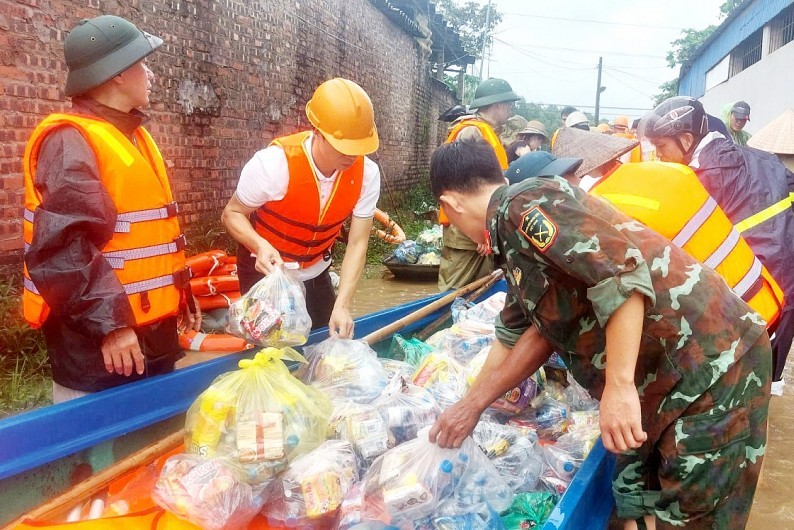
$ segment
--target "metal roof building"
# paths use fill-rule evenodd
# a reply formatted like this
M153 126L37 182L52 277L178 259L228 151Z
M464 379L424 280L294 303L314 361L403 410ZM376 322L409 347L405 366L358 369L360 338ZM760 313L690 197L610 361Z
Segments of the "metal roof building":
M679 78L679 94L694 96L701 100L709 113L719 115L724 104L741 100L747 101L752 107L751 120L746 129L752 133L776 117L787 108L794 106L794 71L791 67L794 61L794 0L744 0L713 33L687 63L682 66Z

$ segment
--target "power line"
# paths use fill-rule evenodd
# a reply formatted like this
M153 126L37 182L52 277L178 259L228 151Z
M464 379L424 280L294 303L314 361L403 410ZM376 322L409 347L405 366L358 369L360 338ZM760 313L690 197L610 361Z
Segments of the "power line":
M645 54L635 54L620 52L589 49L580 49L560 47L537 45L531 45L532 48L549 49L553 50L570 51L580 53L587 53L607 55L648 58L657 59L666 59L666 56L651 55ZM513 43L509 43L501 39L494 38L494 40L510 45L516 45Z
M532 18L536 18L550 20L556 20L574 22L593 23L598 24L624 26L659 29L684 30L684 27L678 27L658 25L654 25L605 21L590 19L581 19L547 16L510 12L504 12L501 14Z

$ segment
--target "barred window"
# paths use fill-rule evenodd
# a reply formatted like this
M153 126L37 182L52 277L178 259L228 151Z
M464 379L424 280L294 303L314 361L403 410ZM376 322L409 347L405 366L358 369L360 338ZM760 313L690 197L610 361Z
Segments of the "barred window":
M762 29L759 29L737 46L731 53L731 65L729 77L736 75L752 65L760 61L762 53Z
M772 19L771 24L770 46L769 53L773 52L794 40L794 4L781 11L778 15Z

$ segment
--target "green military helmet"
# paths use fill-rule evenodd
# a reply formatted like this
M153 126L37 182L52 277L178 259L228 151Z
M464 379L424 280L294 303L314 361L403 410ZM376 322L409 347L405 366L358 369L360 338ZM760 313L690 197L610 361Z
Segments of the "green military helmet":
M162 39L142 31L125 19L110 15L104 15L89 19L82 19L64 41L64 53L68 71L65 90L66 96L80 95L108 81L153 52L163 43Z
M475 92L475 99L469 104L470 109L479 109L486 106L502 102L509 102L516 101L520 99L518 95L514 93L509 83L502 79L494 78L490 78L480 83Z

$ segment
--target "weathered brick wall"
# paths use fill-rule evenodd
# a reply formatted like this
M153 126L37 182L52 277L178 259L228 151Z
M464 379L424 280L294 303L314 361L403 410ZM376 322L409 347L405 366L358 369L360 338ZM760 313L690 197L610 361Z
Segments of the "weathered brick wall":
M218 215L236 186L240 169L253 153L277 136L308 127L303 108L316 86L335 75L350 78L361 84L373 99L381 142L379 153L373 157L381 163L388 189L406 188L426 174L430 154L446 130L436 119L440 112L454 103L452 94L429 76L429 64L414 40L365 0L90 0L83 2L44 0L0 0L0 229L0 251L20 249L23 194L21 159L28 134L45 115L68 107L62 92L66 70L62 58L63 38L79 19L104 14L118 14L164 39L164 45L147 61L157 77L152 97L150 130L159 144L170 169L174 192L182 207L182 222L190 223L205 215Z

